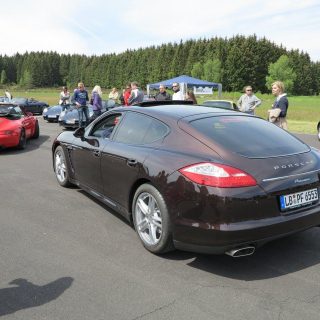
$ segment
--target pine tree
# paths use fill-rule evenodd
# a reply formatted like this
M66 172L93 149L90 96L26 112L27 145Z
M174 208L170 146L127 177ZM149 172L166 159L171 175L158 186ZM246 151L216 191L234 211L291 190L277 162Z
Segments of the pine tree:
M60 55L55 52L27 52L21 55L17 53L12 57L0 55L0 69L5 71L8 83L26 84L38 87L62 85L74 86L81 80L88 86L99 84L104 87L122 86L131 81L138 81L143 87L148 83L162 80L184 74L191 75L192 73L205 80L223 83L224 90L241 90L244 85L252 85L256 91L267 92L266 78L270 64L275 63L283 55L288 55L290 66L296 75L292 89L293 94L319 94L320 78L319 62L312 62L308 54L297 50L287 51L282 45L278 46L264 38L259 39L254 35L247 37L238 35L229 39L216 37L210 39L188 40L184 42L163 44L157 47L153 46L136 50L128 50L119 54L106 54L101 56L69 55ZM220 74L218 78L211 78L217 75Z
M313 87L314 78L312 70L312 67L309 55L305 53L301 53L297 50L293 50L289 52L289 56L290 66L291 64L296 75L293 86L292 93L298 95L309 95L315 93Z
M7 82L7 78L6 71L4 70L2 70L1 73L0 83L2 84L6 84Z

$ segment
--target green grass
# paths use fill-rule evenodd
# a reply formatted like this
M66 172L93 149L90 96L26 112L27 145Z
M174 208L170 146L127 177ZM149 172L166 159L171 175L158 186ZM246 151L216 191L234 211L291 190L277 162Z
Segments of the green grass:
M287 118L289 131L297 133L302 133L317 134L317 125L320 120L320 96L288 96L289 106ZM22 97L33 98L47 102L50 105L58 104L61 88L41 88L26 90L20 90L13 88L9 88L14 97ZM263 118L267 118L267 110L271 108L274 98L271 94L261 94L257 93L256 95L262 100L262 104L257 109L255 114ZM242 93L238 92L234 92L230 93L224 92L221 99L231 100L237 102ZM216 93L212 95L207 95L197 96L198 103L201 103L206 100L215 99L219 99ZM103 99L107 99L110 89L103 89ZM87 92L91 93L91 88L89 88ZM73 92L73 88L69 91Z
M288 128L290 132L300 133L317 134L317 125L320 120L320 96L288 96L289 103L289 107L287 115ZM261 94L257 93L256 96L262 100L262 104L256 109L256 115L265 119L267 118L267 110L270 109L274 101L274 97L270 94ZM232 100L232 101L236 102L241 95L240 91L239 93L223 93L222 99ZM200 103L206 100L213 99L218 99L217 94L212 96L202 96L198 97L198 102Z

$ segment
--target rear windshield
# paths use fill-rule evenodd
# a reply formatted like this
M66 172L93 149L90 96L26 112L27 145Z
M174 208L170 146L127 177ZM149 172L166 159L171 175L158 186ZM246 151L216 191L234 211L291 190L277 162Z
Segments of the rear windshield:
M259 118L240 116L221 116L219 117L211 117L195 120L190 122L191 126L195 128L200 132L225 148L231 151L246 157L257 158L261 158L279 156L306 152L310 150L308 146L275 125Z

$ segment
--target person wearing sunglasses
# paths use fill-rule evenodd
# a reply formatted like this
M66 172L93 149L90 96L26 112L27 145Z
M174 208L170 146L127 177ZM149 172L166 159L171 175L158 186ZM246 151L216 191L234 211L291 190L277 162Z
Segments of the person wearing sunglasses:
M180 87L178 83L173 83L172 85L172 89L174 93L173 92L172 99L173 100L185 100L183 93L180 91Z
M246 86L244 89L244 93L239 99L237 103L239 110L242 112L254 115L254 111L256 107L257 107L261 104L261 100L258 98L253 94L253 90L251 86Z

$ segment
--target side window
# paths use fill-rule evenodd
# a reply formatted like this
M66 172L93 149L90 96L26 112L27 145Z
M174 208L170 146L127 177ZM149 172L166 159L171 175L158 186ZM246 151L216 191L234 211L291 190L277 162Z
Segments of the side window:
M111 135L115 127L116 127L120 120L121 116L121 114L114 114L112 115L107 117L97 124L92 130L90 134L90 136L91 136L108 139Z
M149 143L153 142L162 138L169 132L169 128L166 125L159 121L155 119L153 119L148 129L147 133L144 138L143 143Z
M126 116L123 120L115 138L115 141L130 144L143 144L150 143L159 139L163 137L168 132L168 128L161 122L155 119L145 115L137 113L132 112L128 112Z

